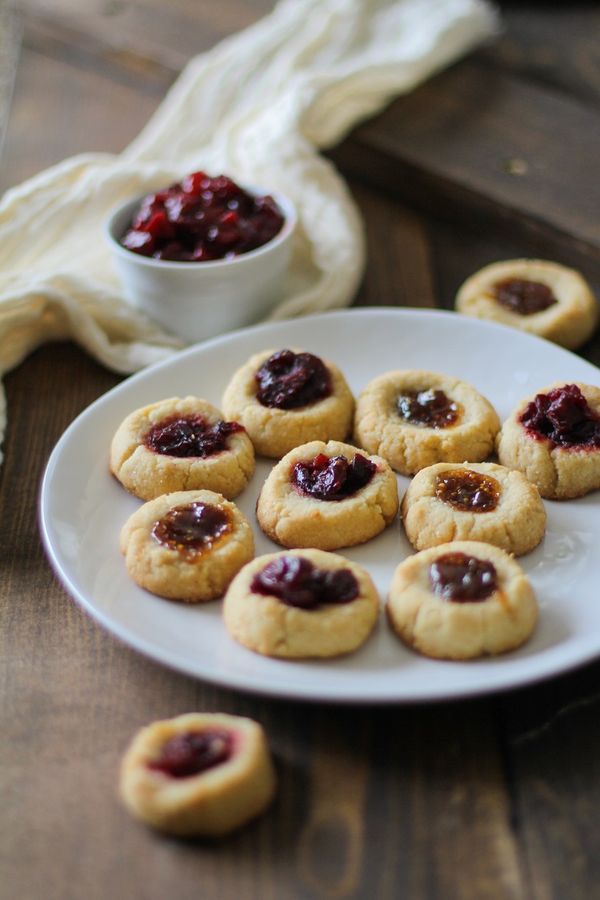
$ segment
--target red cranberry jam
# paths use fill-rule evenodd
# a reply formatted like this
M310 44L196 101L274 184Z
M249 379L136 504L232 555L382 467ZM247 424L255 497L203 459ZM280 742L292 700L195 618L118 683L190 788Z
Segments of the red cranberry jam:
M531 435L537 439L547 439L556 446L568 447L583 447L594 450L600 449L600 418L590 407L578 386L574 384L568 384L551 390L546 394L538 394L526 407L519 420Z
M255 380L257 387L257 399L263 406L282 409L295 409L318 401L330 396L332 389L330 373L320 358L310 353L295 353L287 348L271 355L261 366L255 374Z
M344 456L329 457L324 454L318 454L311 462L298 462L292 469L292 482L301 493L325 501L333 501L346 499L357 492L371 481L377 469L376 464L360 454L356 454L354 458L350 461Z
M501 487L497 479L469 470L443 473L436 477L435 490L436 497L444 502L461 511L476 512L486 512L493 511L497 506L501 492Z
M396 402L398 415L409 424L433 428L444 428L453 424L458 420L460 413L460 405L449 399L444 390L434 389L428 389L420 391L407 391L398 397Z
M558 302L551 288L542 283L526 279L508 278L495 283L493 287L494 298L504 307L510 311L523 316L528 316L543 311Z
M196 775L228 760L232 754L233 742L231 734L223 730L208 730L200 732L188 732L175 735L166 742L158 759L149 763L147 767L174 778L183 778Z
M429 580L433 592L443 600L455 602L477 602L485 600L498 588L497 573L496 569L492 563L469 556L461 552L442 554L429 568Z
M287 605L310 610L326 604L345 604L355 599L359 593L358 584L352 572L348 569L324 570L318 568L305 558L296 556L284 555L272 561L254 576L251 585L252 592L276 597Z
M246 191L225 175L211 177L200 171L186 176L183 180L144 198L129 227L120 242L124 247L138 254L159 259L183 262L199 262L230 258L249 252L267 243L280 232L284 221L282 211L271 196L256 196Z
M147 448L159 454L181 458L198 457L205 458L227 449L227 439L233 434L244 430L243 426L236 422L227 422L222 420L210 425L202 415L190 415L186 416L175 416L165 419L151 427L145 436L144 443Z
M174 507L155 523L152 530L152 536L159 543L182 554L193 556L211 548L217 540L230 532L233 526L229 515L224 509L197 501L188 505Z

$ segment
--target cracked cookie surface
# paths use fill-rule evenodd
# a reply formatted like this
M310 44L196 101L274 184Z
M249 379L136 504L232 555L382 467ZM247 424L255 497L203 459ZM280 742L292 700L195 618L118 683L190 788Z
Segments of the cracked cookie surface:
M354 398L341 371L333 362L320 358L328 371L331 379L331 393L321 399L296 408L287 409L266 406L260 403L257 397L256 373L266 361L278 351L266 350L252 356L233 376L224 393L222 403L225 414L244 425L258 454L273 458L280 458L295 447L312 440L344 440L351 430L354 407ZM305 352L294 348L294 355Z
M422 551L404 560L395 571L387 600L386 611L391 628L403 642L419 652L433 658L463 660L502 653L520 646L529 638L537 622L538 608L533 588L518 563L500 548L474 541L455 541ZM491 566L495 575L495 586L481 599L449 599L435 592L431 569L450 557L454 559L464 557L489 575Z
M600 439L596 447L575 442L562 446L543 434L536 434L526 427L521 420L526 411L537 399L546 397L554 391L569 387L563 382L556 382L522 400L503 424L497 439L498 458L503 465L521 471L538 489L542 497L550 499L573 499L600 488ZM575 381L574 387L578 388L587 404L590 416L598 421L597 429L600 436L600 388Z
M580 273L555 262L533 259L516 259L490 264L469 277L459 289L455 304L458 311L469 316L498 322L547 339L570 349L578 348L591 336L597 326L600 307L589 286Z
M150 500L163 494L181 490L209 489L233 500L247 485L255 468L254 448L243 428L237 428L236 423L224 423L221 412L205 400L192 396L169 398L135 410L120 425L112 441L110 455L110 470L129 492L144 500ZM222 427L219 423L225 426L221 450L204 455L202 449L203 430ZM161 428L179 432L162 441L162 450L153 449L148 444ZM154 440L154 446L161 446L160 441ZM228 426L234 426L228 434Z
M230 585L225 598L223 608L225 626L234 639L251 650L266 656L289 659L333 657L354 651L366 641L376 623L379 612L379 597L370 575L360 566L339 555L313 549L296 549L258 557L242 569ZM252 587L254 578L269 564L286 557L304 558L321 572L350 572L356 581L357 591L355 598L345 603L319 603L318 607L309 609L288 605L276 596L257 592Z
M263 486L257 502L257 518L263 532L274 541L286 547L302 547L332 550L364 543L382 531L396 516L398 509L398 494L396 478L389 465L383 458L376 456L365 457L375 466L373 478L355 493L343 499L329 501L303 495L293 481L293 472L296 465L311 462L321 455L331 458L342 456L350 462L357 456L364 458L364 454L354 446L336 441L313 441L291 450L272 470Z
M260 814L272 800L276 785L276 778L264 731L258 723L248 718L220 713L188 713L171 719L153 722L135 735L123 758L118 789L126 807L138 819L167 833L183 836L218 836L229 833Z
M482 461L491 453L500 424L497 415L491 404L472 386L451 376L420 370L399 370L386 373L369 382L360 395L357 402L354 431L356 444L371 453L382 455L395 470L405 475L410 475L427 466L440 462ZM410 420L411 408L423 421ZM439 425L427 425L428 421L441 421Z
M404 496L401 505L402 517L407 536L413 547L420 550L457 540L466 540L487 542L515 555L527 554L539 544L545 534L546 512L538 490L521 472L491 463L450 464L440 463L421 470L415 475Z
M121 531L120 545L128 572L136 583L152 593L165 598L187 602L203 602L222 596L235 574L254 555L254 538L248 521L234 504L215 492L202 490L169 493L146 503L128 518ZM207 509L209 518L208 530L200 517Z

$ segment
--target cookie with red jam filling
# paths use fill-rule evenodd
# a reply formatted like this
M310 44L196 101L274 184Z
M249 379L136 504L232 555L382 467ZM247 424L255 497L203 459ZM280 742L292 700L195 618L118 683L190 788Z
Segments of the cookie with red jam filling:
M504 423L497 440L498 458L503 465L522 471L529 480L537 486L542 497L553 499L568 499L582 496L600 487L600 387L585 384L557 382L522 401Z
M342 373L333 363L311 353L296 349L268 350L256 354L235 373L225 391L222 403L226 415L242 424L250 437L258 454L274 458L280 458L295 447L312 440L344 440L351 430L354 407L354 399Z
M370 453L377 453L386 459L395 470L404 475L411 475L426 467L439 462L477 462L485 460L493 449L495 437L500 426L497 414L491 404L468 383L446 375L420 370L400 370L386 373L372 380L362 391L357 402L354 430L355 443Z
M146 503L130 516L121 531L120 546L129 574L136 583L152 593L165 598L192 603L203 602L222 596L234 576L254 556L254 540L250 524L236 506L221 495L211 491L183 491L164 495Z
M169 398L135 410L120 425L112 441L110 455L110 470L127 490L143 500L150 500L163 494L181 490L208 489L222 494L229 499L236 497L247 485L254 471L254 448L242 425L235 421L226 421L220 411L205 400L192 396L181 398Z
M546 512L538 490L521 472L491 463L450 464L440 463L421 470L413 478L402 500L402 518L408 539L418 551L454 540L473 540L489 543L517 556L530 552L539 544L545 534Z
M570 349L576 349L590 338L598 323L600 307L588 284L579 272L554 262L534 259L516 259L491 264L478 271L467 279L458 291L455 304L457 311L478 318L495 321L547 339Z
M379 597L369 574L360 566L338 555L314 549L285 551L258 557L242 569L228 589L223 606L224 621L229 634L245 647L263 655L287 659L332 657L352 652L366 641L377 621L379 609Z
M538 608L533 588L518 563L504 551L488 544L471 541L455 541L422 551L404 560L395 570L387 601L386 610L390 627L404 643L426 656L440 659L463 660L502 653L518 647L530 637L538 618Z
M265 810L275 794L276 777L262 726L250 719L219 713L189 713L172 719L154 722L137 733L126 752L121 767L119 787L120 795L128 810L138 819L162 831L181 836L222 836L242 826Z
M261 529L275 542L286 547L300 547L333 550L366 542L381 532L396 516L399 502L396 479L389 465L382 457L365 455L354 446L335 441L313 441L293 449L274 467L267 478L259 496L256 513Z

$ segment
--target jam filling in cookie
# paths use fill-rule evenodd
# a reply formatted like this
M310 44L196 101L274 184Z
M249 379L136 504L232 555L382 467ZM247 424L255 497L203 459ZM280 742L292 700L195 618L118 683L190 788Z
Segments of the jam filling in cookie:
M352 572L348 569L326 570L317 568L308 559L297 556L285 555L272 561L255 575L251 583L252 592L276 597L286 605L311 610L325 604L345 604L355 599L359 593L358 583Z
M470 470L443 473L437 476L435 484L435 494L438 499L461 511L482 513L493 511L497 506L501 492L501 486L495 478Z
M203 459L227 449L228 436L246 430L239 423L220 420L211 425L202 415L189 415L187 416L176 416L163 420L151 427L144 437L144 444L149 450L163 455L181 458L199 457Z
M309 405L330 396L332 392L331 378L328 369L320 358L310 353L304 352L297 354L287 348L273 354L263 363L255 374L257 389L256 397L261 404L266 407L282 409L295 409Z
M312 461L296 463L292 470L292 481L300 493L325 501L334 501L346 499L356 493L371 481L377 469L376 464L360 454L356 454L350 462L344 455L329 457L324 454L318 454Z
M173 507L166 515L157 521L152 528L152 536L159 543L184 555L195 555L209 549L222 537L231 532L233 527L230 517L226 511L215 506L199 502L195 502L189 505Z
M177 734L168 740L162 749L160 757L148 764L148 768L162 773L173 778L183 778L194 776L225 762L231 757L233 750L233 739L231 734L224 730L208 730L200 732L186 732Z
M600 450L600 419L590 407L578 386L574 384L568 384L552 390L545 394L538 394L526 407L519 420L533 438L540 440L549 439L555 446L585 448L592 450Z
M461 412L460 405L451 400L443 390L437 389L428 389L419 391L407 391L398 396L396 402L396 407L398 415L409 424L432 428L444 428L455 424L459 418Z
M556 304L558 300L549 286L540 282L521 278L505 278L493 284L493 297L501 306L518 315L527 316L543 311Z
M483 601L491 595L498 588L497 573L495 566L490 562L459 552L445 554L437 558L429 567L429 581L433 592L443 600L462 603Z

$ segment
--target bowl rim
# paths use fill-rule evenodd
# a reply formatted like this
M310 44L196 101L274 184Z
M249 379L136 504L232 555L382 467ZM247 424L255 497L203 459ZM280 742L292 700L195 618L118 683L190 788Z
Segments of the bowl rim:
M271 195L285 215L282 229L265 244L246 252L233 257L214 260L197 261L163 260L137 253L123 246L115 236L114 229L117 221L128 211L132 213L149 191L135 196L113 208L105 220L103 228L104 237L115 254L131 263L162 270L185 271L214 271L222 267L240 266L246 261L253 260L274 250L289 239L296 228L298 217L295 205L288 196L276 190L268 190L258 185L236 182L240 187L258 196Z

